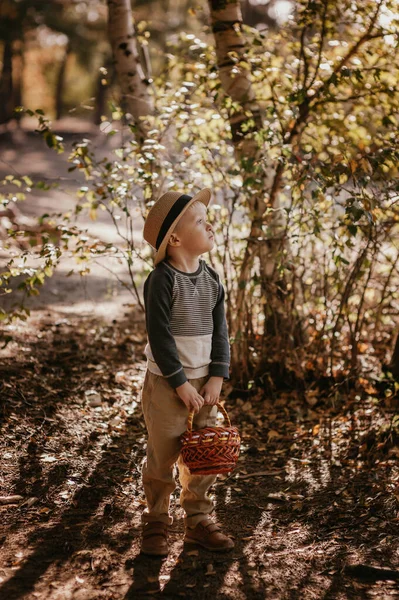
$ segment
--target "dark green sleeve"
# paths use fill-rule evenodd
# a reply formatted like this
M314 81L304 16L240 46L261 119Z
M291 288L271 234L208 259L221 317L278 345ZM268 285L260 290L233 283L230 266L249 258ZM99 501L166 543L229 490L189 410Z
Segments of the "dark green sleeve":
M163 375L174 389L186 382L187 378L179 358L175 341L170 329L170 323L171 307L173 294L174 276L172 272L160 263L150 274L146 280L144 286L144 299L146 315L146 325L149 344L156 363Z
M209 369L210 376L214 376L223 377L225 380L229 378L230 354L230 349L227 325L224 305L225 295L224 288L218 276L217 278L219 285L219 292L217 301L213 311L213 331L212 340L211 363Z

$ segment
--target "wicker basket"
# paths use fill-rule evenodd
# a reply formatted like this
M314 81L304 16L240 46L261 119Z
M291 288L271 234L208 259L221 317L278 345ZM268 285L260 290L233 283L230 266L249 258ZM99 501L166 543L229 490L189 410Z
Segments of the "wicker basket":
M180 436L180 440L182 444L181 455L183 461L189 469L191 474L214 474L225 473L231 471L235 468L238 459L240 448L240 436L237 428L232 426L229 418L225 410L222 405L217 404L218 410L223 414L228 426L224 427L219 426L202 428L197 430L192 430L194 411L189 412L187 431Z

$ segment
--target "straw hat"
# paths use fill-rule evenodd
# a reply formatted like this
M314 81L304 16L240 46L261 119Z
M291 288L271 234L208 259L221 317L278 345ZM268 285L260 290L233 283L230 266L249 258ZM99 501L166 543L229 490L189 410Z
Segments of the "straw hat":
M147 216L144 227L143 236L146 241L157 251L154 260L154 265L156 265L164 259L166 255L166 250L169 238L175 227L178 222L187 210L194 202L199 201L207 206L211 197L211 190L206 187L193 196L188 195L181 192L170 191L162 195L153 206Z

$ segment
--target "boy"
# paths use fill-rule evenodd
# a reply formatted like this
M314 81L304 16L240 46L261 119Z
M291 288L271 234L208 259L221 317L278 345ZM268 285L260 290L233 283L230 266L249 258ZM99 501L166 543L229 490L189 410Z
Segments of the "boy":
M213 227L207 222L206 211L211 195L210 190L205 188L193 196L178 192L168 192L161 196L148 213L144 228L143 237L156 251L154 262L155 267L144 283L144 295L148 341L145 349L147 368L142 393L142 407L148 434L147 452L142 471L143 484L148 506L143 515L142 553L161 556L168 555L167 528L173 522L169 512L170 495L175 488L174 465L178 463L181 488L180 503L185 512L185 542L200 545L210 550L225 551L234 547L233 541L221 532L219 524L212 520L213 502L206 493L216 479L216 475L191 475L179 456L180 450L179 436L186 430L189 410L195 410L194 429L215 424L217 410L216 406L224 380L229 378L230 353L224 307L224 290L217 273L198 257L214 247Z

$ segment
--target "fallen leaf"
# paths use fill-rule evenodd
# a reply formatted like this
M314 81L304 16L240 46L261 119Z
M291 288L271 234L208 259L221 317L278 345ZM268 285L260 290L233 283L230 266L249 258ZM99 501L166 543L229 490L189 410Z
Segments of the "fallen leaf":
M22 502L21 507L25 506L28 508L29 508L38 501L38 498L36 497L32 497L28 499L23 503Z
M316 424L313 428L312 430L312 434L315 436L318 435L320 428L320 424Z
M319 399L319 396L320 392L317 388L316 390L309 390L305 393L305 397L308 404L308 405L312 407L316 405Z
M207 566L207 570L205 574L206 575L215 575L216 573L214 569L213 564L208 564Z
M42 463L43 462L48 463L56 462L57 460L57 458L53 456L47 455L41 455L40 459Z

